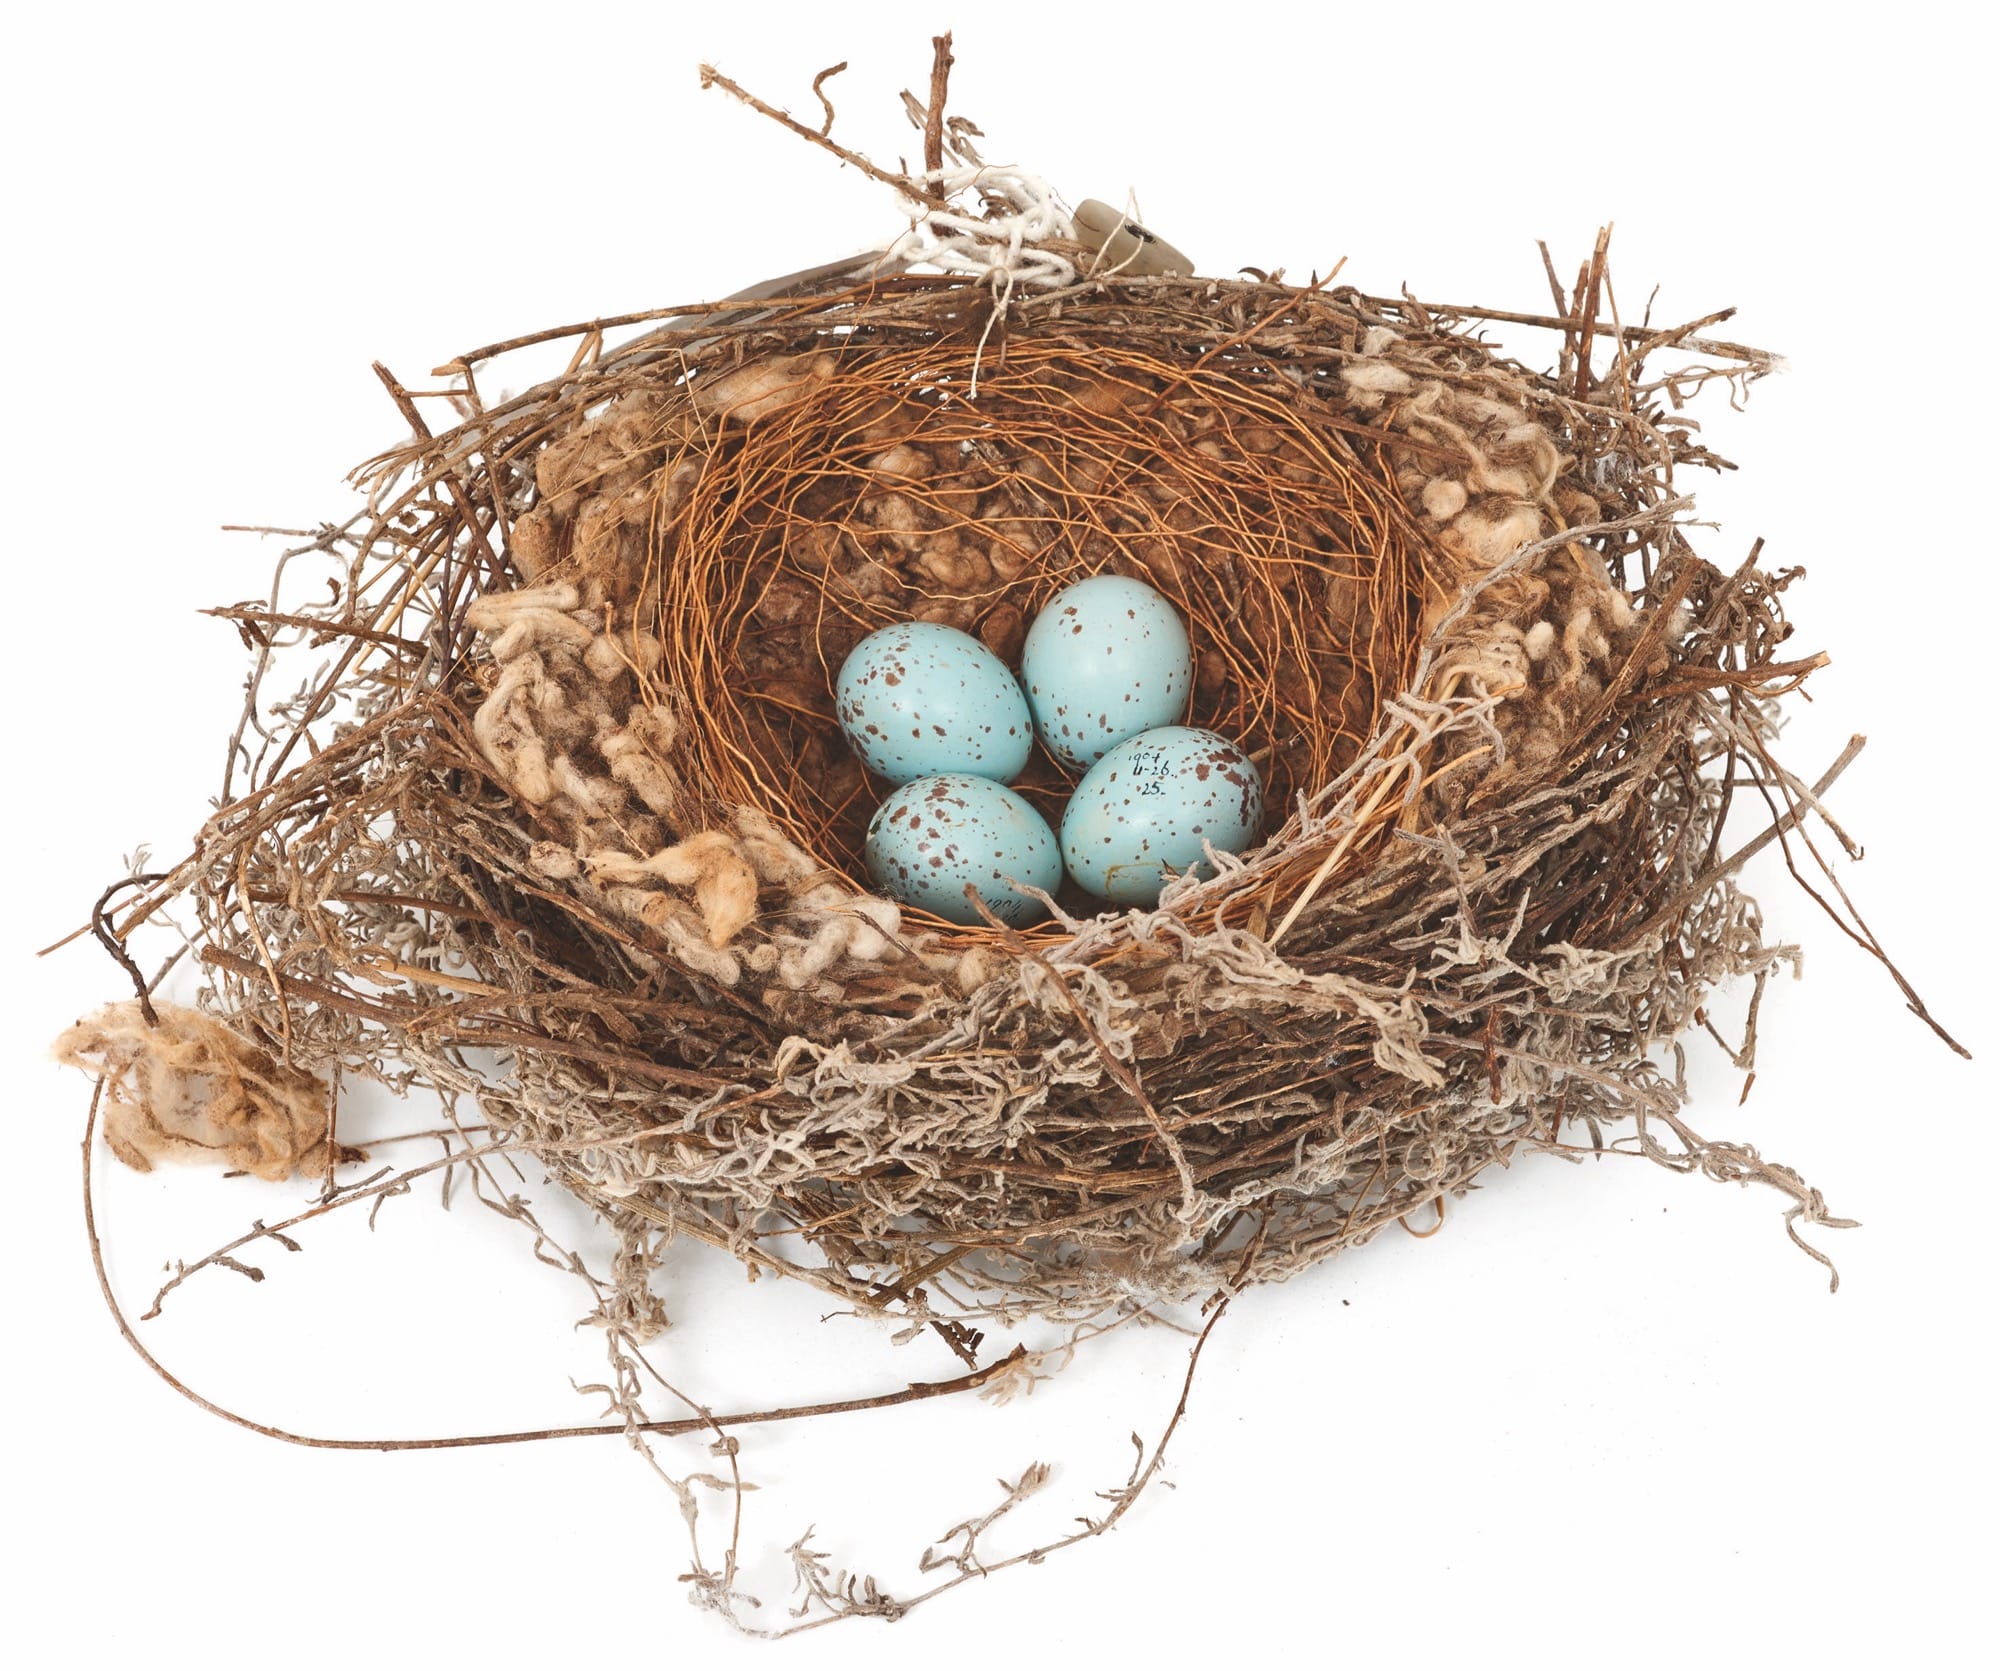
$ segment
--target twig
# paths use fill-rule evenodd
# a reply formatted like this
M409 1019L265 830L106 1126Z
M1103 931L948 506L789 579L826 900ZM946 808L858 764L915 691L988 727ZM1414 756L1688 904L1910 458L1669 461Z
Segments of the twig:
M501 562L489 543L480 518L474 511L455 465L447 463L442 470L442 479L459 510L474 547L487 564L489 573L497 577L503 573ZM434 441L434 435L408 393L383 363L372 362L372 368L417 437L424 442ZM441 636L437 650L442 657L448 647L448 641ZM449 567L443 590L449 595Z
M1802 819L1825 790L1815 784L1812 800L1795 802L1787 816L1776 820L1769 834L1779 840L1789 872L1832 922L1878 961L1902 993L1910 1011L1962 1059L1971 1059L1971 1051L1958 1042L1930 1013L1918 993L1889 956L1856 907L1832 867L1813 844ZM1796 828L1817 868L1833 889L1852 922L1842 918L1829 901L1807 882L1799 869L1785 836ZM1771 765L1760 741L1752 740L1759 754ZM1770 805L1769 791L1760 783L1759 792ZM1851 751L1864 740L1858 737L1849 742ZM1782 777L1774 771L1772 777L1782 785Z
M709 64L700 67L700 79L702 88L719 87L752 109L772 120L796 135L828 151L874 180L906 192L911 190L913 184L907 176L884 170L862 155L836 143L826 133L813 130L752 94Z
M938 177L944 166L945 111L948 80L954 62L951 32L933 37L934 53L924 127L924 153L926 174L930 176L924 194L935 204L943 206L947 199L942 181Z
M992 1562L977 1560L970 1544L933 1565L952 1565L954 1576L905 1600L894 1600L875 1592L871 1581L865 1593L869 1598L852 1605L837 1607L826 1593L818 1597L836 1610L781 1631L753 1633L781 1637L823 1627L847 1617L869 1612L900 1618L913 1608L972 1581L987 1579L1017 1566L1042 1564L1049 1556L1113 1531L1157 1477L1169 1445L1185 1417L1197 1368L1209 1341L1233 1299L1233 1292L1224 1292L1191 1347L1176 1405L1149 1454L1136 1432L1131 1437L1138 1456L1124 1485L1099 1494L1111 1502L1111 1510L1101 1518L1082 1517L1081 1529L1047 1543ZM1008 1496L999 1513L1006 1513L1025 1493L1021 1486L1003 1481ZM1047 1472L1038 1466L1022 1477L1038 1487ZM980 1522L972 1520L953 1528L944 1536L962 1535ZM988 1524L999 1515L985 1517Z
M257 609L242 605L211 607L199 613L249 626L304 629L319 640L337 637L357 638L400 649L413 654L421 654L426 646L396 634L350 622L306 614Z
M1767 366L1781 357L1769 351L1721 339L1683 335L1691 327L1661 334L1641 325L1616 329L1621 340L1674 346L1691 352L1744 361L1756 366ZM1503 323L1515 323L1566 332L1579 331L1584 321L1574 314L1543 315L1463 304L1428 303L1427 308L1431 313ZM1373 306L1401 309L1408 305L1404 299L1364 295L1359 299ZM1732 308L1706 317L1716 323L1734 316L1736 310ZM1600 335L1608 328L1598 325Z
M1588 283L1580 287L1582 325L1577 353L1575 399L1581 403L1588 398L1592 382L1591 351L1598 324L1601 292L1605 274L1611 225L1600 229L1586 272Z
M88 928L100 944L127 973L133 984L142 1015L149 1026L158 1027L159 1018L151 1000L149 985L136 963L108 923L105 908L114 896L130 887L147 885L164 879L166 873L147 873L125 877L107 887L94 904Z
M1626 944L1634 944L1684 911L1800 821L1813 809L1806 803L1797 804L1729 856L1711 865L1670 901L1651 914L1626 936ZM1826 794L1865 748L1866 737L1854 734L1840 754L1813 786L1812 794L1815 801Z
M81 1147L83 1212L88 1245L101 1294L123 1338L139 1358L171 1388L208 1413L263 1436L313 1449L382 1452L457 1449L558 1439L628 1436L634 1431L666 1436L885 1408L976 1390L1004 1373L1026 1356L1023 1345L983 1369L943 1381L909 1383L897 1390L869 1396L716 1415L706 1412L694 1417L632 1423L599 1424L417 1439L384 1438L346 1439L301 1434L240 1415L201 1395L167 1369L139 1339L111 1287L96 1221L92 1185L92 1152L102 1092L101 1081L92 1098ZM238 1242L267 1238L295 1247L276 1227L259 1226ZM363 1198L352 1194L299 1217L314 1217L331 1207ZM241 1263L216 1254L208 1262L240 1269ZM431 1171L439 1162L415 1171Z
M835 119L834 106L823 90L825 83L848 68L848 62L844 60L819 72L812 82L812 91L821 104L825 114L819 133L822 138L830 136Z

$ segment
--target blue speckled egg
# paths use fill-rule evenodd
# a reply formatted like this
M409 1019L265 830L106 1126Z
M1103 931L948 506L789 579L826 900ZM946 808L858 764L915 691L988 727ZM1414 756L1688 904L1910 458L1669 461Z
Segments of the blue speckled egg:
M1026 701L1012 673L985 645L966 633L935 623L907 622L880 629L864 638L845 659L835 684L836 714L846 737L869 770L897 785L943 773L959 773L1006 782L1021 774L1032 750L1033 732Z
M1089 770L1070 800L1062 823L1061 849L1070 874L1088 891L1122 906L1155 904L1166 878L1163 867L1182 872L1204 866L1204 840L1220 851L1241 852L1256 838L1264 813L1261 775L1241 747L1214 731L1167 725L1118 743Z
M1039 812L1017 792L984 777L955 774L924 777L895 790L881 803L868 828L864 855L870 876L887 896L963 925L983 920L963 892L969 883L997 918L1012 926L1024 926L1044 914L1042 902L1013 890L1010 878L1052 893L1062 880L1062 863L1055 836Z
M1119 742L1152 728L1174 724L1183 717L1192 685L1193 656L1186 626L1168 599L1140 581L1102 574L1076 583L1059 593L1036 618L1026 635L1022 656L1022 678L1038 735L1057 760L1073 770L1086 770Z

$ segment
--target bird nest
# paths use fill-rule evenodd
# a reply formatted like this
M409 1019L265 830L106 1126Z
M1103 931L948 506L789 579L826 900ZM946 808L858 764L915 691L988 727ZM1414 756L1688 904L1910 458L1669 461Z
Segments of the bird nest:
M980 1317L1084 1319L1144 1295L1177 1300L1286 1276L1397 1221L1421 1224L1495 1162L1621 1124L1657 1159L1777 1183L1809 1221L1823 1209L1791 1173L1689 1132L1662 1057L1722 979L1768 973L1777 958L1718 844L1734 778L1747 768L1809 800L1768 754L1774 702L1817 663L1781 660L1783 577L1707 563L1683 537L1674 472L1709 461L1672 410L1701 381L1761 371L1750 350L1610 326L1612 370L1593 378L1589 313L1558 319L1559 366L1537 375L1481 340L1483 315L1263 279L1095 278L1002 302L978 279L903 275L701 315L612 350L591 330L563 375L487 407L469 356L450 367L464 422L435 436L393 381L418 436L365 469L369 511L296 555L334 561L336 599L233 611L266 665L285 636L340 646L330 666L261 722L194 854L153 892L193 896L216 1008L294 1075L348 1070L475 1094L487 1120L618 1227L624 1303L650 1314L648 1271L679 1233L847 1298L962 1331ZM832 676L859 637L891 620L947 621L1009 656L1039 604L1077 576L1111 571L1149 581L1188 619L1198 666L1192 720L1244 741L1272 789L1262 842L1131 911L1062 893L1038 927L952 926L871 893L857 848L876 795L833 721ZM329 1138L282 1098L283 1129L324 1157ZM1046 761L1021 786L1053 810L1066 785Z

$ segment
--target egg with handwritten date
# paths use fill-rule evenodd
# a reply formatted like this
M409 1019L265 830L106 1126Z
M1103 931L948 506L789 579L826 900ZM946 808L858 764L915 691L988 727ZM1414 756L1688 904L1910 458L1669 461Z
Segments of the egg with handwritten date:
M835 684L835 712L847 740L870 771L896 785L945 773L960 773L1003 782L1012 781L1026 766L1033 744L1032 722L1022 690L1010 670L979 639L941 624L911 621L879 629L861 640L843 662Z
M1207 871L1204 842L1219 851L1242 852L1255 840L1263 819L1263 785L1255 764L1238 744L1210 730L1168 725L1150 730L1115 745L1088 771L1071 798L1062 823L1061 852L1071 876L1090 893L1119 905L1156 904L1168 872Z
M1121 741L1149 729L1173 724L1185 715L1195 666L1188 631L1179 613L1167 599L1145 583L1114 575L1095 575L1059 592L1033 621L1022 648L1022 678L1038 735L1051 754L1070 770L1087 770Z
M1025 926L1045 914L1042 902L1013 888L1016 881L1052 894L1062 881L1062 862L1055 835L1039 812L1018 793L990 779L963 774L944 774L918 779L895 790L880 804L868 828L864 856L870 878L889 897L959 924L972 925L984 920L966 892L968 885L993 916L1011 926Z

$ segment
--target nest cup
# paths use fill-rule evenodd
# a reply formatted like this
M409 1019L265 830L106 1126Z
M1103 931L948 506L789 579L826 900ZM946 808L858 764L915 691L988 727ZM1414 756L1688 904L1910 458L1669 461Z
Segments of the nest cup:
M873 629L912 618L974 632L1007 663L1017 663L1027 624L1055 592L1087 575L1110 572L1146 581L1171 599L1190 626L1199 667L1193 721L1244 740L1281 804L1336 777L1373 733L1380 696L1408 677L1424 602L1418 533L1394 492L1354 466L1329 413L1297 409L1252 383L1205 381L1191 361L1157 357L1141 339L1102 351L1073 335L984 346L975 333L979 296L919 292L930 305L907 324L840 329L835 348L730 345L686 385L633 391L541 452L535 469L542 502L518 525L513 550L534 578L614 623L598 653L624 700L686 717L677 757L686 795L658 808L678 828L726 828L746 809L763 815L824 870L860 879L862 836L879 795L835 725L831 688L846 654ZM1043 754L1020 787L1057 824L1070 785ZM541 805L558 795L498 739L493 762Z
M635 1320L656 1316L646 1279L677 1233L861 1304L956 1328L975 1318L1067 1318L1281 1277L1400 1220L1416 1223L1515 1151L1625 1121L1655 1159L1778 1184L1810 1222L1822 1206L1789 1172L1688 1131L1660 1055L1718 980L1777 962L1716 846L1734 761L1767 758L1773 704L1808 664L1780 663L1782 581L1704 562L1677 530L1673 473L1706 459L1667 406L1708 377L1755 375L1756 356L1651 379L1635 332L1600 381L1570 319L1556 372L1535 375L1481 342L1468 315L1265 280L1097 279L1004 302L977 280L904 276L707 316L609 351L591 334L564 376L487 408L470 357L453 364L466 421L369 467L370 515L320 542L350 576L325 630L349 642L323 687L353 718L310 758L278 737L207 830L189 870L222 1003L298 1067L347 1066L468 1094L620 1232L619 1288ZM893 620L945 621L1011 658L1038 606L1071 580L1107 571L1146 580L1183 612L1198 656L1192 721L1243 741L1271 788L1262 843L1134 912L1064 894L1037 928L953 927L872 895L858 854L877 795L833 723L832 677L856 640ZM1043 761L1020 787L1054 817L1068 784Z

